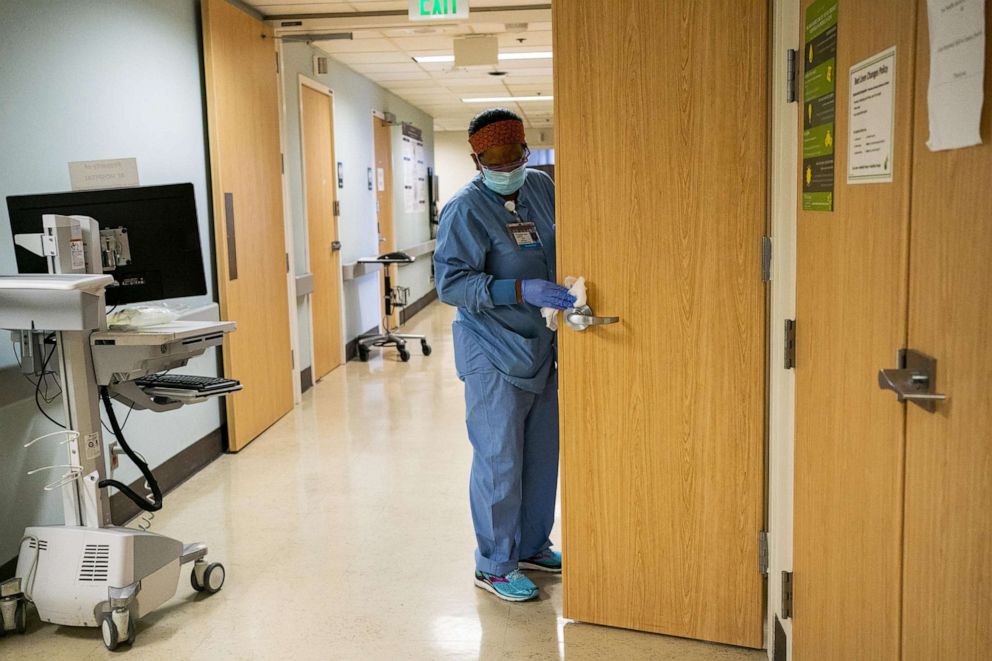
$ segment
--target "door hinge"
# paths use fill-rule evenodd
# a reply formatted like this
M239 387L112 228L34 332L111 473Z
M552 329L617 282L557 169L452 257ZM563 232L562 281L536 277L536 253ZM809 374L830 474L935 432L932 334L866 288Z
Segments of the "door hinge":
M769 567L768 544L768 531L759 531L759 571L764 576L768 576Z
M771 280L772 243L771 237L767 236L763 236L761 240L761 278L763 282L770 282Z
M281 168L281 173L285 175L285 163L284 154L282 153L280 154Z
M786 52L786 99L787 103L794 103L797 101L796 90L797 64L797 49L788 49Z
M791 319L786 319L784 322L784 369L794 369L796 360L796 321Z
M295 369L296 365L295 360L295 350L291 349L291 369Z
M290 271L290 257L288 253L289 252L285 253L286 261L286 272L289 273Z
M782 619L791 619L793 612L793 573L789 571L782 571L781 591L781 615Z
M340 202L341 201L335 200L333 204L333 214L335 217L339 217L341 213L340 208Z
M279 52L275 53L276 65L276 73L279 74L280 72L280 63Z

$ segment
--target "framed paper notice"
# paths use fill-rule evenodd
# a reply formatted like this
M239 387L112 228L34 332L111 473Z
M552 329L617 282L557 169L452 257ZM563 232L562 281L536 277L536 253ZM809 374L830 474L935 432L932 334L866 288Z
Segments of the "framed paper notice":
M893 179L893 137L895 98L896 48L892 47L851 67L849 77L850 85L847 184L876 183L890 183Z

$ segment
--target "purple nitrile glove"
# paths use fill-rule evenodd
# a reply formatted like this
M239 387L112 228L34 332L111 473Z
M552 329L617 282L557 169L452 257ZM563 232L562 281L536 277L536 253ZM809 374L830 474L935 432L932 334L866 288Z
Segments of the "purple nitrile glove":
M545 280L532 279L521 281L521 296L524 301L538 307L544 307L564 310L574 305L576 298L570 294L567 288Z

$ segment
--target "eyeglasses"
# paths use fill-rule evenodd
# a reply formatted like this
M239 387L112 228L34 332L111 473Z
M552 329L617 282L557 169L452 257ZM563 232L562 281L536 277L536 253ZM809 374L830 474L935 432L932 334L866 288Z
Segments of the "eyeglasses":
M521 159L510 163L491 166L485 164L480 161L480 165L485 169L497 172L510 172L523 166L527 163L531 153L528 147L524 147L523 155Z

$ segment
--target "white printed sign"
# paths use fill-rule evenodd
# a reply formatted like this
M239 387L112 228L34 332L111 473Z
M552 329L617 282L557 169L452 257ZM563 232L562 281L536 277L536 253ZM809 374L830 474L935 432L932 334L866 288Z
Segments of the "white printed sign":
M892 47L850 68L850 91L847 184L893 182L893 139L896 55L896 48Z
M125 158L91 161L69 162L69 169L72 191L95 189L118 188L140 186L136 158Z
M927 0L930 44L930 75L928 91L928 106L930 135L926 146L932 151L967 147L981 143L980 127L984 93L984 82L986 57L985 0Z

